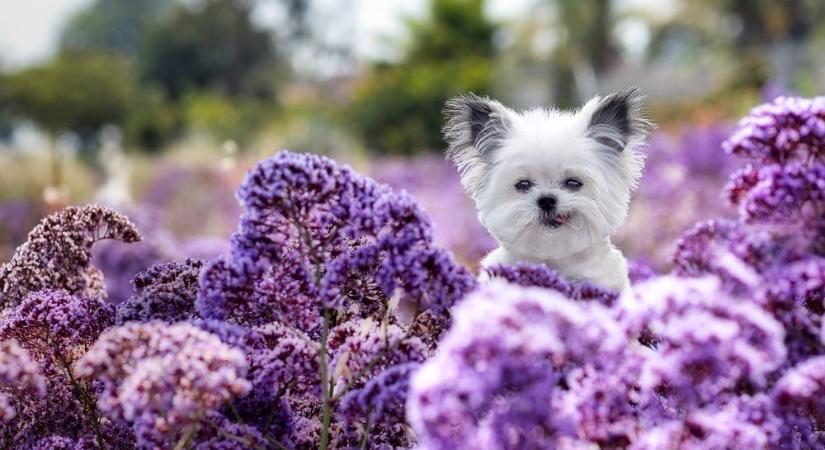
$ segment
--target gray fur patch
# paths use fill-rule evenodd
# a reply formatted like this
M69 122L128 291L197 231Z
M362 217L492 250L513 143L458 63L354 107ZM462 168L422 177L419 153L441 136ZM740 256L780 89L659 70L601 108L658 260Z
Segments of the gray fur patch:
M495 100L470 93L455 97L447 101L444 110L446 121L443 131L444 138L448 145L446 157L455 163L461 175L463 183L473 197L481 187L486 169L493 161L493 156L505 138L508 126L505 107Z
M642 104L645 97L638 88L633 87L607 96L600 101L590 120L588 136L621 153L632 139L643 139L654 129L653 124L642 115Z

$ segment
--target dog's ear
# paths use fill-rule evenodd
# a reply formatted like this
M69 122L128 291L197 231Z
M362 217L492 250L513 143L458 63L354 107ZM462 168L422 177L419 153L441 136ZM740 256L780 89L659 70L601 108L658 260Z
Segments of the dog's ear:
M470 93L455 97L447 101L444 110L446 123L443 129L444 138L448 145L447 158L454 162L461 175L462 182L470 194L475 198L483 183L487 167L492 164L494 155L500 148L510 126L510 117L511 111L495 100Z
M592 113L588 128L588 136L594 139L602 144L619 152L623 152L630 143L640 143L654 128L653 124L642 115L642 107L644 96L638 88L632 86L631 88L609 95L598 101Z

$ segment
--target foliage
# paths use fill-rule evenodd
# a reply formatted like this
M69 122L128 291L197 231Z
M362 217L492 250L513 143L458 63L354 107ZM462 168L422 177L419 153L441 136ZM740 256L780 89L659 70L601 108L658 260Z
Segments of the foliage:
M484 17L482 0L431 0L428 17L419 22L410 22L410 44L402 60L395 64L378 64L356 89L352 103L344 112L369 149L376 151L408 154L423 150L434 150L441 147L441 110L448 97L468 91L487 93L491 90L492 76L493 37L496 27Z
M139 95L134 98L130 104L129 113L123 124L124 144L128 147L133 147L150 152L156 152L178 135L183 124L178 107L166 99L164 93L158 87L142 87Z
M273 94L272 71L276 63L274 44L269 32L254 26L251 17L251 3L245 0L205 0L194 5L178 4L175 9L147 27L138 52L138 68L143 81L161 86L169 98L178 99L190 89L208 89L231 96L244 95L268 100Z
M185 96L181 101L182 113L187 129L194 132L203 132L220 141L231 140L236 141L240 146L244 147L254 135L273 115L271 105L265 101L242 98L235 98L219 94L212 94L204 92L199 94L192 93Z
M61 55L51 62L23 70L7 77L6 82L11 105L19 113L35 122L53 136L63 132L74 132L89 142L105 124L121 124L128 112L128 105L134 94L134 84L131 76L132 68L128 62L118 57L94 53L74 53Z
M61 49L65 51L99 51L116 54L127 57L133 57L137 54L142 36L148 24L157 19L166 6L171 3L167 0L145 0L138 2L127 0L95 0L92 4L73 16L69 23L63 31L60 40Z

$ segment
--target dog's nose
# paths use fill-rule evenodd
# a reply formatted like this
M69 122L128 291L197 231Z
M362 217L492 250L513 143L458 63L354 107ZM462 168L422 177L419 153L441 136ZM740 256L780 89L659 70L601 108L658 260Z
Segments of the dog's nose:
M557 202L556 198L553 196L541 196L537 201L539 208L544 211L548 212L554 210Z

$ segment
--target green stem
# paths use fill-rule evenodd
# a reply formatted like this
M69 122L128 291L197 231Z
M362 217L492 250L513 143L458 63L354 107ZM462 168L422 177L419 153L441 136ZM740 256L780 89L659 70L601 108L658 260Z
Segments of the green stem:
M96 402L75 377L67 362L60 358L60 362L81 402L89 415L91 423L98 445L101 450L105 450L105 440L100 426Z
M367 419L364 432L359 448L361 450L365 450L369 447L370 427L369 415L371 411L369 409L367 412Z
M198 426L196 422L188 425L183 435L177 443L174 448L174 450L183 450L189 447L190 442L195 435Z
M384 356L388 354L409 337L415 321L418 317L418 314L416 314L405 334L391 344L387 341L385 341L385 345L377 355L369 362L351 377L347 382L332 398L333 401L336 401L346 394L356 382L378 364Z
M327 346L330 324L330 313L327 307L323 307L323 324L320 347L320 385L323 399L322 412L322 425L320 439L320 450L327 450L329 443L329 431L331 419L331 395L327 359Z

